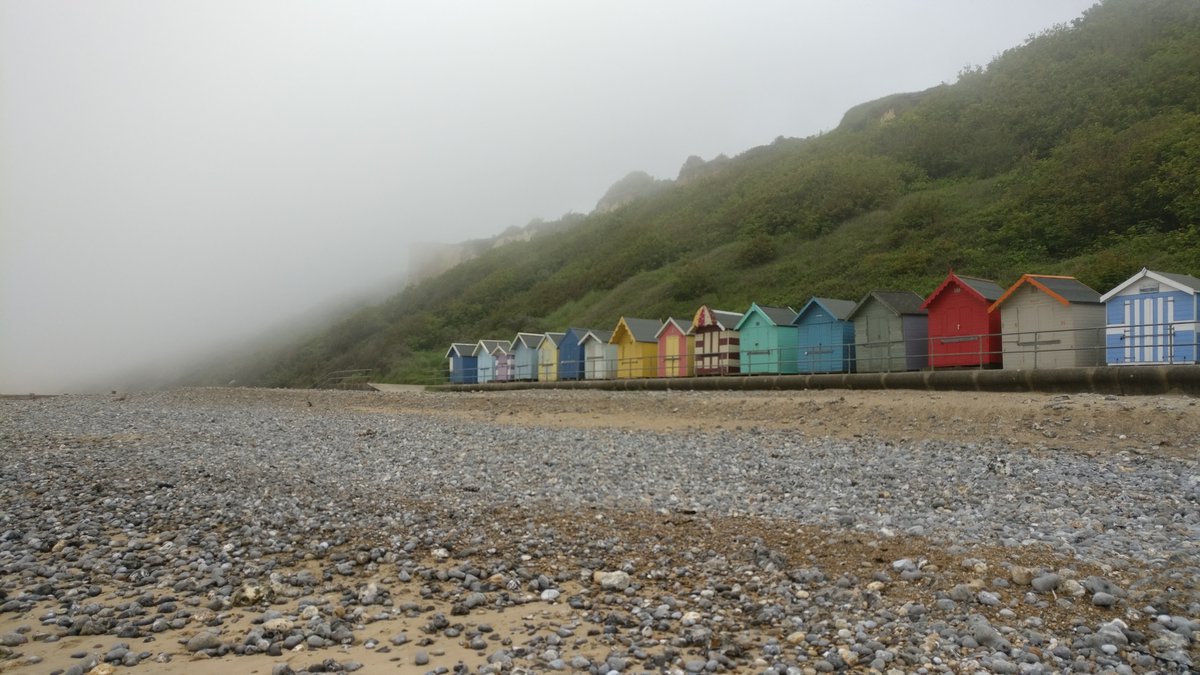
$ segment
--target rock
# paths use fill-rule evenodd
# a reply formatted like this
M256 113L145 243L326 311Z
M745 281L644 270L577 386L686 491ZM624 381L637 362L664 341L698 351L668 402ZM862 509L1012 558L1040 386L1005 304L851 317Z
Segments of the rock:
M243 607L245 606L256 605L262 602L269 602L273 595L268 588L256 583L248 583L238 589L231 598L231 602L236 606Z
M984 616L977 614L973 614L968 617L968 626L970 634L978 644L994 650L1007 650L1011 648L1011 644L992 626Z
M1055 590L1060 586L1062 579L1058 574L1052 573L1048 573L1036 577L1032 580L1030 585L1039 593L1047 593Z
M285 618L276 618L264 622L262 625L263 630L272 633L286 633L291 631L294 627L294 622Z
M988 606L997 606L1001 604L1000 597L996 594L989 591L979 591L976 598L979 603Z
M10 632L8 633L0 634L0 646L9 647L13 647L28 643L28 639L25 635L15 632Z
M1072 579L1065 579L1060 585L1058 589L1060 593L1074 597L1079 597L1087 593L1087 591L1079 581Z
M1013 565L1009 570L1009 575L1012 582L1019 585L1030 585L1034 577L1033 570L1027 567L1017 565Z
M630 584L631 580L629 574L623 571L601 572L598 571L593 574L593 582L599 584L602 589L607 590L625 590Z
M203 650L217 648L221 646L222 642L218 634L208 631L204 631L195 635L187 641L186 646L187 651L191 652L195 652Z
M419 650L413 655L413 660L414 664L419 666L423 666L428 664L430 660L429 654L423 650Z
M1097 592L1092 597L1092 604L1099 607L1111 607L1117 603L1117 599L1114 595L1104 592Z

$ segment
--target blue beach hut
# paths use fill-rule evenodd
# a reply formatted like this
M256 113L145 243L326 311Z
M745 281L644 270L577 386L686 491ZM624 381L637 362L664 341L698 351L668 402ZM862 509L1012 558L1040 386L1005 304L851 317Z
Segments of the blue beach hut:
M1155 364L1197 364L1197 338L1198 298L1200 294L1200 279L1187 275L1153 271L1143 268L1140 272L1100 297L1105 306L1106 320L1105 350L1107 364L1112 365Z
M855 342L853 321L849 319L857 304L853 301L814 297L799 311L792 323L797 327L797 365L799 373L847 373L853 371Z
M563 380L577 380L584 379L585 367L585 361L583 339L588 333L590 329L573 327L567 329L559 345L558 354L558 379Z
M493 381L507 379L507 358L509 342L504 340L485 340L479 341L476 345L477 369L477 383L482 384ZM504 363L497 362L499 357L505 359Z
M477 358L475 354L477 344L471 343L452 343L446 355L449 360L449 381L453 384L475 384L477 380Z
M538 377L539 348L546 338L545 334L519 332L511 343L510 350L512 357L512 372L511 379L518 381L536 381Z

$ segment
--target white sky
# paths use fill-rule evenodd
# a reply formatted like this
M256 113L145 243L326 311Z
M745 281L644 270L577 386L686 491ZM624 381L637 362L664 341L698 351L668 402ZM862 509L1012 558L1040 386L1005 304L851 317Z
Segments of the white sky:
M687 156L734 155L781 135L803 137L834 128L848 107L886 95L953 81L963 66L982 65L1037 31L1074 18L1093 3L1087 0L889 0L420 2L159 0L119 1L4 0L0 5L0 392L61 391L247 335L326 300L400 274L412 241L460 241L572 211L588 212L610 184L634 169L672 179Z

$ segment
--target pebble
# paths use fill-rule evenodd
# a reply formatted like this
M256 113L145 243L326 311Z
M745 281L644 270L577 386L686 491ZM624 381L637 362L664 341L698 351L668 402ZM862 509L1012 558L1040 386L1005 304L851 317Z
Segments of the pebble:
M617 429L564 429L458 422L378 408L379 397L362 393L184 390L133 394L118 402L106 396L71 396L33 401L0 401L0 573L0 613L33 611L33 597L50 599L55 610L30 613L33 630L0 634L0 645L12 653L60 636L83 635L103 646L75 657L78 674L104 666L143 668L157 660L142 640L177 641L198 658L220 653L272 654L311 649L311 669L353 672L362 664L329 658L354 647L374 621L412 620L413 639L383 627L365 646L426 667L446 639L488 656L487 671L676 672L1022 672L1187 670L1200 624L1200 600L1193 585L1200 552L1178 544L1200 528L1200 473L1195 460L1122 452L1091 455L1014 447L986 439L892 443L869 439L806 438L768 429L666 433ZM821 569L795 548L712 526L724 516L825 529L831 547L843 536L891 549L847 568ZM536 628L529 636L482 628L470 615L511 607ZM585 394L558 392L513 393L512 403L575 405ZM616 519L645 519L647 541L622 540ZM1076 623L1056 624L1040 609L1057 606ZM500 523L490 517L499 505L521 516ZM691 541L677 537L686 527L714 533ZM675 392L645 394L647 406L666 402ZM570 618L547 618L570 605Z

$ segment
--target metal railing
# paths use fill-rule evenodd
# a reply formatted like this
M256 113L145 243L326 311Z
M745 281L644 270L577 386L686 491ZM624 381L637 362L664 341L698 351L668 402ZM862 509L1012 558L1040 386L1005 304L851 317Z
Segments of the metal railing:
M340 389L363 390L370 389L367 383L372 372L370 368L363 369L353 369L334 371L325 374L314 383L311 388L316 389Z
M1196 322L1172 322L1130 328L1118 326L921 337L899 340L859 341L855 343L776 348L750 349L744 343L737 353L739 373L721 374L727 376L770 374L798 374L915 371L933 369L979 369L984 368L1041 369L1142 364L1165 365L1200 362ZM682 354L660 357L591 358L558 362L556 372L548 378L548 363L537 367L537 377L520 380L628 379L694 375L695 363ZM441 381L467 384L516 381L516 368L467 368L454 372L442 369ZM582 372L582 377L559 377L562 372Z

